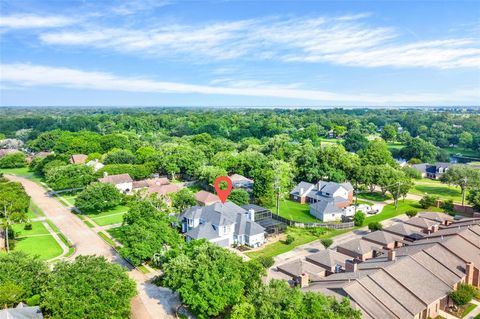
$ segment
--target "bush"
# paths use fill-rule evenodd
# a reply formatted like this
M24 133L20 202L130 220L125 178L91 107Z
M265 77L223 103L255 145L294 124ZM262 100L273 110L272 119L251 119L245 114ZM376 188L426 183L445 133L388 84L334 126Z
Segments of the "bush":
M323 235L328 231L324 228L320 227L314 227L309 229L310 234L311 234L318 237Z
M366 215L361 211L357 211L353 218L355 227L356 226L362 226L364 221L365 221Z
M32 224L31 223L27 223L24 227L24 230L32 230Z
M420 179L422 178L421 173L412 167L406 166L402 168L402 171L409 177L415 179Z
M449 295L449 296L455 304L455 305L460 306L464 305L471 301L474 296L475 296L477 292L476 288L470 285L466 284L460 283L456 291L452 291Z
M444 211L445 212L449 213L454 211L454 207L453 200L449 199L451 200L446 200L442 202L441 207Z
M426 209L430 207L435 206L436 200L437 202L438 197L427 195L425 195L419 202L420 206L425 209Z
M264 268L269 268L274 265L274 261L273 257L269 256L261 256L257 259Z
M8 154L1 158L0 161L0 168L14 168L25 167L26 163L25 154L20 152L16 152L14 153Z
M383 229L383 225L379 222L372 222L368 224L368 226L369 230L373 232L374 231L381 230Z
M26 302L28 306L36 306L40 304L40 294L36 294L26 299Z
M416 216L418 212L415 210L407 210L405 213L407 216L411 218Z
M290 244L294 242L295 240L295 238L291 235L287 235L285 242L285 244L289 245Z
M330 247L333 243L333 240L330 238L325 238L321 240L322 245L326 248Z

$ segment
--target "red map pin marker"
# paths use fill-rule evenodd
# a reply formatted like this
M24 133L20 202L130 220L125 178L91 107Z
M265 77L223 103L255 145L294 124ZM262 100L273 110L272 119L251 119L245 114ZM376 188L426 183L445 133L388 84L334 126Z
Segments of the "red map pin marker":
M214 187L218 196L223 204L225 202L230 194L233 185L231 179L227 176L219 176L214 182ZM220 187L220 183L223 181L227 183L227 188L222 190Z

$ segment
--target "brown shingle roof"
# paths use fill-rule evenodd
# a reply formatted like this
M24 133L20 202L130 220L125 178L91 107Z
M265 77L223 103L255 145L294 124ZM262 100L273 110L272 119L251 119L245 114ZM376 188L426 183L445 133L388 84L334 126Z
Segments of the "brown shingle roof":
M87 155L83 154L75 154L71 156L70 160L72 164L85 164L88 157Z
M166 195L172 193L174 193L184 188L182 184L170 184L168 185L155 185L148 187L147 191L149 194L153 193L157 193L157 195Z
M221 201L220 200L218 196L212 193L202 190L195 194L195 199L199 202L204 204L207 205L217 202Z

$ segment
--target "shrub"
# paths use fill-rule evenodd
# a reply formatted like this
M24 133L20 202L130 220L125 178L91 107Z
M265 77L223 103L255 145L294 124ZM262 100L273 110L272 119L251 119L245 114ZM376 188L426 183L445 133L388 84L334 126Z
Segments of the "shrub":
M449 199L451 200L446 200L442 202L441 207L444 211L445 212L452 212L454 211L454 207L453 200Z
M417 211L415 210L407 210L405 213L407 216L411 218L416 216L417 215Z
M274 265L274 261L273 257L269 256L261 256L257 259L264 268L269 268Z
M355 227L356 226L362 226L364 221L365 221L366 215L361 211L357 211L353 218Z
M31 223L27 223L24 227L24 230L32 230L32 224Z
M372 222L368 224L368 226L369 230L373 232L374 231L381 230L383 229L383 225L379 222Z
M312 227L314 228L310 228L309 231L311 234L318 237L323 235L325 234L327 230L325 228L319 227Z
M455 305L460 306L464 305L471 301L477 292L476 288L470 285L461 283L458 287L456 291L452 291L449 295L449 296L455 304Z
M294 242L295 240L295 238L291 235L287 235L285 242L285 244L289 245L290 244Z
M425 209L430 207L435 206L436 200L437 202L438 197L427 195L425 195L419 202L420 206Z
M325 238L321 240L322 245L326 248L330 247L333 243L333 240L330 238Z
M14 168L25 167L26 163L25 154L20 152L16 152L14 153L8 154L1 158L0 161L0 168Z

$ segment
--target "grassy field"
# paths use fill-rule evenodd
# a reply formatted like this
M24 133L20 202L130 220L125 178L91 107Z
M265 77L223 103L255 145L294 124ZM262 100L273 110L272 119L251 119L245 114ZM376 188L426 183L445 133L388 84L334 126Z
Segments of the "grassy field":
M294 237L295 239L292 243L288 245L281 241L276 242L265 246L263 249L257 251L249 252L244 253L251 258L257 258L261 256L269 256L273 257L292 250L298 246L311 242L318 239L330 238L347 232L351 230L333 230L327 231L324 235L316 236L307 229L303 228L288 227L286 234Z
M34 181L38 183L42 182L42 178L32 172L29 171L28 167L25 167L21 168L0 169L0 173L9 174L25 177Z
M121 243L122 233L122 226L114 228L112 228L107 230L108 233L119 242Z
M97 214L85 214L97 223L99 226L103 226L112 224L121 223L123 220L123 215L127 212L129 208L128 207L123 205L120 205L116 207L107 211L102 212Z
M38 255L40 259L44 260L48 260L56 257L62 254L63 250L53 237L54 236L48 235L41 236L29 237L18 238L14 250L17 251L22 251L30 255Z
M404 147L404 143L396 142L389 142L387 143L387 147L389 150L396 149L400 149Z
M25 224L14 224L12 227L15 233L16 233L16 237L21 237L25 236L38 235L49 234L48 230L45 227L41 221L31 222L32 228L31 230L24 230Z
M394 204L389 204L384 207L381 213L371 216L366 218L364 225L368 225L368 223L373 222L379 222L400 215L404 214L407 210L414 210L418 212L421 211L442 212L443 210L439 208L433 207L426 209L421 208L417 201L413 200L400 200L398 203L398 208L396 211Z
M374 201L381 202L392 198L391 195L387 194L384 196L380 193L382 192L374 192L370 193L362 193L358 194L358 198L361 199L369 200Z
M427 194L439 197L441 199L451 199L455 202L461 203L461 191L460 187L455 186L451 186L444 184L436 180L423 179L415 181L415 186L408 192L418 195L423 196Z
M322 222L314 217L315 216L310 215L310 208L308 204L301 204L297 202L290 200L286 199L279 202L279 215L285 218L296 221L301 222ZM276 207L271 208L272 212L276 212Z
M467 157L480 158L480 153L477 152L473 150L464 148L462 147L447 147L449 148L444 148L452 155L460 154Z

